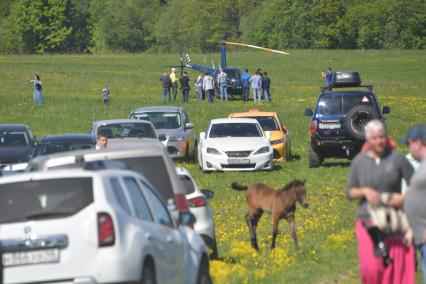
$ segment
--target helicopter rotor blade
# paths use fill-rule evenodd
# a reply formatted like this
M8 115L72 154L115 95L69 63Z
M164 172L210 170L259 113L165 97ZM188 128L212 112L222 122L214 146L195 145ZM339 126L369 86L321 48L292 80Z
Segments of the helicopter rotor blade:
M262 50L264 51L276 53L284 55L291 55L288 53L283 51L277 50L272 49L258 46L246 44L233 42L223 41L219 43L221 43L231 45L247 47Z

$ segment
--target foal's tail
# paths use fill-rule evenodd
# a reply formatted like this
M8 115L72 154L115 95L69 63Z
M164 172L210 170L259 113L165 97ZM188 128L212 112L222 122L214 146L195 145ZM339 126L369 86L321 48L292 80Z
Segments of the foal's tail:
M240 191L244 191L248 189L248 186L244 186L239 184L240 183L234 182L231 185L231 187L235 190Z

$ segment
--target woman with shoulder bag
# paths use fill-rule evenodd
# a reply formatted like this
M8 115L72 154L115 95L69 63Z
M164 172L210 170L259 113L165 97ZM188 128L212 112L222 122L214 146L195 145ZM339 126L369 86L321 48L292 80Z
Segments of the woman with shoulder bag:
M414 247L405 243L405 234L407 230L405 215L398 209L394 209L395 204L400 204L401 194L401 179L409 181L413 173L413 168L404 155L389 148L384 124L378 120L372 120L366 125L365 133L368 146L364 153L360 153L352 162L350 169L347 186L347 194L350 200L359 200L355 225L358 248L360 275L362 283L371 283L414 284L415 276Z

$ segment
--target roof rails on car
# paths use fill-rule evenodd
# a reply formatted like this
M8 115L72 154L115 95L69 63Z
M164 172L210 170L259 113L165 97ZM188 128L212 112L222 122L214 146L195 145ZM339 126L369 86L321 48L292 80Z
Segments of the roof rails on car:
M100 160L96 161L92 161L84 163L83 169L86 170L96 171L101 170L109 169L113 169L130 170L129 166L125 163L120 161L114 160Z
M103 160L89 161L85 161L85 159L83 155L79 155L75 157L75 162L70 164L71 163L67 163L59 165L53 168L59 169L62 168L69 168L70 166L74 168L80 168L84 170L92 171L96 171L110 169L119 169L130 170L129 166L125 163L120 161L114 160Z
M330 86L326 87L328 86L321 87L321 91L331 91L335 88L366 88L370 91L374 90L372 85L362 85L361 82L361 77L358 71L354 70L350 70L352 71L340 71L332 72L331 75L331 81L329 82Z
M367 88L369 92L370 91L373 91L373 85L359 85L357 86L342 86L328 87L322 86L324 87L320 87L321 91L325 92L326 91L333 91L333 89L353 88Z

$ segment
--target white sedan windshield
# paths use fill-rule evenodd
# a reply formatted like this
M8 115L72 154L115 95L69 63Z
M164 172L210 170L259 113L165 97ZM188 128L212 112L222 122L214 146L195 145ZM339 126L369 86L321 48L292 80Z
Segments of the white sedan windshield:
M224 123L220 124L213 124L211 128L209 138L235 137L262 137L262 133L257 124L253 123Z

